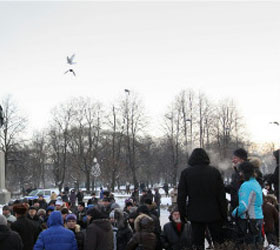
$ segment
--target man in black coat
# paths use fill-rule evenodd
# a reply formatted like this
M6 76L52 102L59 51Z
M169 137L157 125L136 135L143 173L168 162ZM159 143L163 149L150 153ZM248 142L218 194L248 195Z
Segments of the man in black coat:
M23 244L21 238L18 233L15 232L10 230L7 225L7 221L5 217L2 215L0 215L0 249L3 250L22 250L23 246Z
M22 204L18 204L13 207L13 210L17 219L17 221L11 224L11 228L12 230L17 232L20 236L24 245L23 250L32 250L35 243L37 239L38 232L36 227L33 222L26 217L27 208Z
M187 220L191 221L192 229L192 238L193 244L196 249L204 249L204 244L206 225L209 229L214 243L222 243L222 225L227 216L227 204L225 196L225 191L223 181L220 172L215 168L209 165L210 161L208 156L204 149L200 148L195 148L191 155L188 162L189 166L182 171L180 178L178 189L178 197L177 201L182 223Z

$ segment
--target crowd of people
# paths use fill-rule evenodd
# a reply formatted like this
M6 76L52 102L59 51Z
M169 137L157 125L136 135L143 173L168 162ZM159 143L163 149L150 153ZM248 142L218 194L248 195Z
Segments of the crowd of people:
M135 188L130 197L122 205L117 203L113 194L108 191L101 189L98 198L94 191L90 199L85 201L82 191L61 192L58 196L53 192L50 201L46 202L43 196L33 200L22 199L11 202L3 207L0 217L0 250L7 250L142 250L196 250L205 249L205 238L208 242L208 249L225 249L232 245L234 249L262 249L265 238L269 244L279 245L279 150L274 152L276 167L274 172L265 179L260 170L260 160L248 157L247 152L241 148L234 151L232 160L234 171L229 185L225 185L222 176L218 169L210 165L210 160L205 150L197 147L192 153L188 160L188 166L182 171L178 187L172 190L172 204L168 223L161 225L160 220L161 195L158 188L150 189L142 186L140 195L138 188ZM230 203L226 199L226 193L230 194ZM164 190L168 196L168 184ZM265 187L267 192L262 192Z

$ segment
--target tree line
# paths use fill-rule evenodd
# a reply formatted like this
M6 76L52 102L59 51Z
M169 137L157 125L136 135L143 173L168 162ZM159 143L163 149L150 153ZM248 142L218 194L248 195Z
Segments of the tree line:
M27 130L27 119L19 112L19 108L10 96L5 97L1 103L4 115L4 124L0 130L1 147L5 154L7 187L11 190L17 190L21 187L27 187L31 184L35 187L47 187L53 184L61 189L66 186L77 187L84 185L89 191L98 185L106 186L111 191L128 182L134 185L144 182L150 184L165 182L176 185L179 173L185 167L191 150L196 147L202 147L212 152L215 157L214 163L230 159L232 151L239 147L247 147L251 144L246 137L244 121L233 100L224 100L213 102L203 93L187 89L181 91L168 106L164 115L157 125L158 133L151 131L149 127L149 118L140 97L135 93L128 90L113 104L109 106L87 97L73 98L54 107L51 111L50 120L46 129L34 132L32 138L26 139L23 135Z

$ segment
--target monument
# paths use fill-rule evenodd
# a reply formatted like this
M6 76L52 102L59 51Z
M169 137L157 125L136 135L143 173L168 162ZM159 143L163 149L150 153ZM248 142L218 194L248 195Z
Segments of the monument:
M6 204L9 200L10 202L11 194L6 188L5 183L5 157L4 153L0 148L0 204ZM4 122L4 116L2 107L0 104L0 129Z
M6 188L5 183L5 168L4 151L3 153L0 149L0 204L4 204L8 203L9 200L10 202L11 194Z

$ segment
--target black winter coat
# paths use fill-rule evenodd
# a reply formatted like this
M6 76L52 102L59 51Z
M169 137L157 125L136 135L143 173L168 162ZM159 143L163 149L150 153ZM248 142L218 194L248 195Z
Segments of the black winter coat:
M7 226L3 225L0 225L0 249L3 250L22 250L23 248L23 244L21 238L18 233L15 232L10 230Z
M225 190L222 178L220 173L217 169L213 167L208 165L204 159L192 161L192 164L182 171L180 178L178 189L178 198L177 200L182 222L186 222L186 216L189 221L206 223L218 221L226 219L227 215L227 204L225 196ZM188 203L186 206L186 201L188 198ZM190 163L191 157L189 161Z
M163 248L167 250L174 250L191 249L192 242L191 237L192 232L191 230L191 226L190 222L185 223L187 224L182 224L181 232L178 232L177 228L176 227L176 223L172 221L170 221L164 225L163 230L161 236L161 240Z
M91 224L87 227L86 231L85 242L84 250L113 250L114 246L113 237L113 233L112 226L108 219L96 219L98 220L93 220Z
M22 216L17 218L17 221L11 224L11 229L19 234L22 240L23 244L24 245L23 250L33 250L33 247L37 239L38 232L38 228L34 225L34 223L25 216Z
M125 227L119 228L117 231L116 238L117 236L117 250L125 250L127 244L131 238L132 238L133 234L131 230L128 226L129 225L125 225Z

